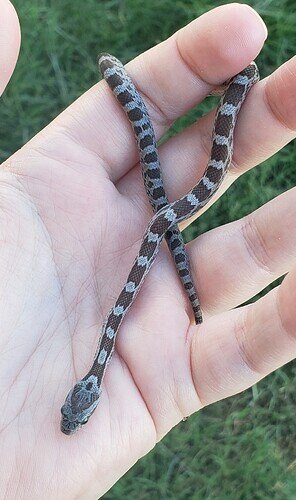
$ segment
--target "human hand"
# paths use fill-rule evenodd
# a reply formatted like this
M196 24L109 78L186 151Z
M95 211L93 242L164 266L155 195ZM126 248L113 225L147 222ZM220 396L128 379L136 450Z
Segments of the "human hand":
M59 432L60 407L73 383L85 374L92 360L103 319L117 297L132 264L151 213L142 182L133 135L125 117L103 81L85 94L23 148L2 165L0 188L2 203L1 287L2 323L0 356L1 396L1 447L6 463L0 474L1 489L12 497L39 498L43 493L48 498L96 498L109 488L136 460L151 449L159 439L184 417L213 402L241 391L295 356L294 281L295 190L291 190L244 219L209 232L187 246L206 321L198 328L191 323L190 309L167 251L163 247L140 294L120 330L115 354L108 369L99 406L86 428L70 439ZM258 55L265 38L265 31L258 17L247 6L229 5L208 13L128 65L128 70L143 94L159 138L167 129L171 122L201 100L214 87L239 71ZM295 58L252 90L241 112L237 126L233 166L224 185L224 190L242 173L266 159L294 137L295 119ZM176 199L194 185L204 170L210 146L213 113L161 147L161 157L167 191L171 199ZM287 271L292 271L281 286L253 305L232 310ZM221 46L221 30L227 26L226 35Z

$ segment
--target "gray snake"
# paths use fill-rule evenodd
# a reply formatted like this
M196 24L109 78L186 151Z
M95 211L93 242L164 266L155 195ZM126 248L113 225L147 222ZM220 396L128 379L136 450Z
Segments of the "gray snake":
M177 224L195 214L207 204L219 187L224 178L232 158L234 129L239 111L249 91L259 78L258 68L254 62L230 80L218 106L215 118L210 158L203 176L190 192L176 201L169 204L163 185L154 131L145 104L119 61L108 54L101 54L98 61L102 73L109 86L126 113L133 127L139 151L144 182L149 200L155 212L145 232L138 254L121 292L103 324L101 337L93 364L88 373L69 392L62 408L61 431L66 434L71 434L86 423L98 405L103 378L114 349L116 336L122 321L134 301L155 258L163 239L166 238L180 278L191 303L196 323L201 323L202 319L198 298L193 283L183 240Z

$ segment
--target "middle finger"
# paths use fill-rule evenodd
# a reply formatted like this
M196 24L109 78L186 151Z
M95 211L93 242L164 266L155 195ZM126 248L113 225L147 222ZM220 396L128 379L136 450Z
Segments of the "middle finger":
M233 158L230 170L221 188L206 209L236 180L238 176L270 157L295 137L296 119L296 79L292 77L296 72L296 56L279 68L273 74L257 84L251 91L241 111L237 124L235 133ZM166 191L170 200L177 199L191 189L203 174L209 155L212 139L212 132L214 112L211 112L183 132L168 140L160 149L160 155ZM117 183L118 190L128 198L149 217L151 210L145 194L141 173L138 164ZM185 221L181 228L188 226L189 221Z
M188 254L190 258L192 274L198 289L202 307L206 313L212 314L231 309L247 301L279 277L290 271L295 264L296 256L296 187L272 200L251 214L239 220L212 230L193 241L188 246Z

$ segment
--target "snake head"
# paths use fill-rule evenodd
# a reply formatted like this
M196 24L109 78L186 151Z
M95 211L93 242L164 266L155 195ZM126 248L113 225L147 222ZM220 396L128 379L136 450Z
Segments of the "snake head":
M72 434L88 421L89 418L97 407L101 391L99 389L96 375L91 375L86 377L76 384L72 390L68 394L64 404L61 409L62 417L60 427L62 432L68 435Z

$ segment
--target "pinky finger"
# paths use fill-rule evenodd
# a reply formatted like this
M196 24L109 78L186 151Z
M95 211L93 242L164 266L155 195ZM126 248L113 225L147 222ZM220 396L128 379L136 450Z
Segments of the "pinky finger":
M295 312L296 296L296 267L284 280L282 284L254 303L213 317L204 323L192 340L192 374L195 387L202 405L207 405L245 390L276 369L295 358L296 354L296 316Z

